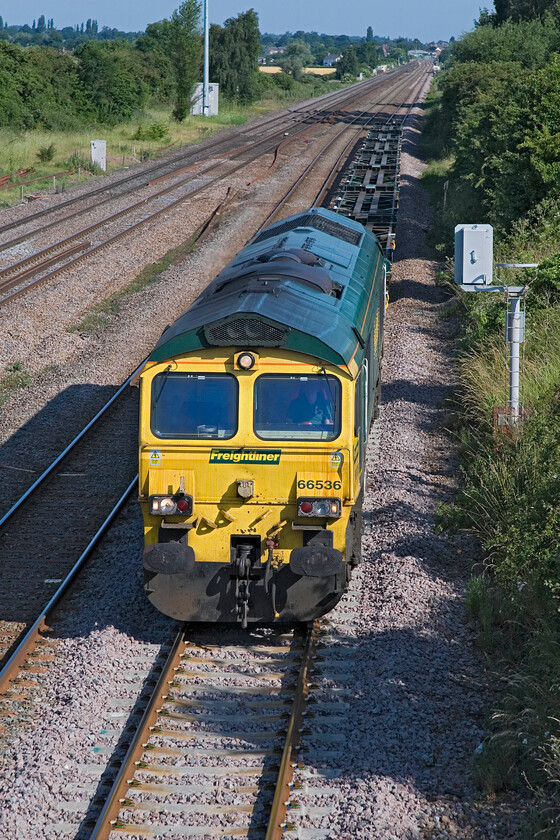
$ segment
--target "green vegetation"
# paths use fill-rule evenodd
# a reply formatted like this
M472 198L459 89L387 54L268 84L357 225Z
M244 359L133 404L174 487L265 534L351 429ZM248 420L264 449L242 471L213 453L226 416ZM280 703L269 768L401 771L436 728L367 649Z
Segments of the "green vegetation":
M227 99L246 104L253 102L259 97L261 90L257 61L261 48L257 14L252 9L226 21L224 26L212 25L210 29L210 78L220 86L220 94Z
M56 29L54 19L46 20L43 14L31 24L9 25L0 14L0 40L23 46L48 46L60 49L72 50L89 41L102 41L120 39L134 41L142 33L134 32L126 32L104 26L100 29L96 19L88 19L86 23L65 27L60 30Z
M4 375L0 377L0 407L12 393L22 388L28 387L32 381L30 374L24 370L22 364L18 361L6 364Z
M513 271L500 278L510 284L528 284L526 337L522 375L523 423L517 428L493 428L493 407L508 405L507 349L503 335L505 303L501 295L464 295L452 285L451 264L441 278L455 297L448 309L462 314L458 346L459 386L452 428L461 449L463 483L454 505L440 508L438 526L468 530L477 536L483 552L483 570L477 569L467 588L467 619L478 627L480 645L504 690L490 713L484 745L475 762L475 781L488 795L504 789L529 787L537 803L526 837L556 838L560 807L560 387L560 165L557 151L560 140L560 8L557 4L503 0L492 14L483 9L477 28L455 44L426 106L427 117L424 145L429 164L424 180L434 199L437 221L433 244L441 256L452 258L454 225L463 222L490 222L495 228L495 261L540 263L538 270Z
M368 26L365 37L341 35L333 36L322 33L298 31L281 35L267 33L262 36L261 42L265 50L285 50L284 54L272 53L267 58L267 63L276 63L283 66L285 56L305 52L306 57L303 66L322 66L324 58L330 54L335 56L352 54L357 60L359 67L370 71L380 64L391 64L406 60L408 51L414 49L427 49L427 45L422 44L418 39L400 38L392 39L373 35L373 28ZM292 45L297 45L295 51ZM291 68L286 72L292 72Z
M304 74L303 66L321 62L327 52L342 53L340 80L345 83L354 81L358 72L369 72L380 60L391 62L404 58L408 48L421 46L418 41L382 39L374 36L370 26L365 37L331 36L302 32L260 36L257 13L251 9L225 21L224 26L210 26L211 79L220 85L220 117L198 119L190 116L194 87L202 76L201 0L183 0L169 18L148 25L144 33L127 33L99 26L95 19L60 30L42 15L30 25L9 25L0 15L0 174L11 175L0 195L0 207L19 199L23 187L28 195L51 185L56 175L55 189L63 190L77 180L100 172L90 162L90 141L97 136L106 140L108 170L150 158L160 147L190 143L227 125L238 124L256 114L284 106L300 98L316 97L336 88L337 80ZM277 43L286 72L273 77L259 72L258 63L267 47Z

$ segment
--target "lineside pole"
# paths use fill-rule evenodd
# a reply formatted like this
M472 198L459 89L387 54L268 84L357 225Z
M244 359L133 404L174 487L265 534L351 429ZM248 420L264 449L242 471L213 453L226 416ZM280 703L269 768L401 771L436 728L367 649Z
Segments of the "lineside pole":
M521 309L522 296L517 294L508 294L508 299L506 339L510 344L510 356L509 421L511 426L517 425L519 420L520 400L520 346L524 339L524 314Z
M209 23L208 0L204 0L204 62L203 85L203 116L209 116L210 111L209 96Z

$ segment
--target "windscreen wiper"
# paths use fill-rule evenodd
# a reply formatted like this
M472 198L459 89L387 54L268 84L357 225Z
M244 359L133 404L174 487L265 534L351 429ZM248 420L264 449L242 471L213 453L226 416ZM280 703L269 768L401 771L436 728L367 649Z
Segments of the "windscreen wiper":
M159 401L162 392L167 380L169 373L172 368L172 366L170 363L166 368L162 375L163 377L158 393L154 400L153 407L154 408L156 407Z

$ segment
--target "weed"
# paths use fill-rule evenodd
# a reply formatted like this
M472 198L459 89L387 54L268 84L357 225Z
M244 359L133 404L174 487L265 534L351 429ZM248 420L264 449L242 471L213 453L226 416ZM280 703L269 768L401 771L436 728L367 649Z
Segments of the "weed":
M22 364L17 361L6 364L6 375L0 378L0 405L2 405L9 396L15 391L29 386L32 382L32 378L30 374L24 370Z
M43 163L47 163L53 160L57 150L54 143L51 143L47 146L40 146L38 151L36 155L38 160Z
M139 125L136 131L132 136L133 141L134 140L164 141L169 139L169 127L165 123L158 121L155 121Z
M465 295L457 289L441 312L441 317L463 314L457 365L459 383L453 430L461 455L462 486L453 505L441 505L436 514L437 529L468 530L478 538L485 558L485 572L469 579L465 597L466 617L477 628L478 640L501 691L487 720L485 740L473 763L473 781L487 795L509 788L530 787L539 804L526 837L557 838L560 813L560 555L560 257L557 244L560 228L557 203L543 201L528 218L514 224L510 238L496 242L495 261L542 262L538 271L499 279L529 285L522 379L522 398L527 413L521 430L493 431L493 406L508 404L508 350L503 337L505 302L501 295ZM452 253L453 223L480 216L470 212L473 191L453 177L454 160L437 134L437 95L427 106L425 149L431 158L423 181L434 202L436 224L432 243L438 254ZM452 263L439 276L437 284L453 288ZM444 184L448 180L447 205L443 208Z
M489 581L486 575L477 575L470 578L467 583L465 599L467 619L476 624L479 630L478 642L483 649L488 650L492 649L494 640L493 630L494 616L493 591Z
M480 751L475 757L473 765L473 781L476 787L483 791L487 795L492 795L501 791L519 787L521 782L521 775L519 771L519 766L521 753L519 740L513 732L505 731L485 740Z

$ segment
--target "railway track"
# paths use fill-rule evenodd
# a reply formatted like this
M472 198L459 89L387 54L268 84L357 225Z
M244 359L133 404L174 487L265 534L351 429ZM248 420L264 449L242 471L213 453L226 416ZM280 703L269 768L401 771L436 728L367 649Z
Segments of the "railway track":
M0 662L7 660L26 629L33 624L37 610L50 598L73 567L76 555L83 551L104 520L107 507L116 502L133 479L136 471L136 444L134 432L137 414L137 391L123 386L119 392L118 401L114 406L112 397L106 411L101 411L94 424L88 424L88 437L84 439L81 434L64 459L56 459L53 468L47 471L0 520L0 537L3 548L0 569L4 567L2 576L5 602L10 604L10 610L4 612L0 626ZM352 130L352 122L328 142L280 202L264 224L281 212L286 216L294 193L332 143L344 133ZM394 119L401 110L408 114L408 104L394 109L386 119ZM318 199L334 175L331 168L319 192ZM400 80L399 96L407 90L407 82ZM41 523L41 539L39 545L36 536L37 523ZM66 510L60 511L60 499L68 500ZM360 125L355 136L364 132L364 125ZM345 151L354 140L354 135L344 146ZM60 542L60 533L65 533L65 545ZM417 84L412 93L417 95ZM339 165L340 154L334 169Z
M313 686L311 679L312 666L320 677L322 661L314 656L320 629L316 623L306 638L297 633L283 638L265 632L250 646L229 629L227 646L217 631L178 633L152 696L131 697L127 711L144 710L141 725L132 739L123 735L114 764L119 768L105 774L105 780L113 783L110 795L97 796L93 814L102 807L90 840L123 835L143 837L262 837L275 840L296 824L291 815L301 813L288 777L299 764L297 787L314 789L311 809L305 818L320 821L329 811L321 800L321 787L305 777L303 734L316 759L328 761L329 751L343 749L339 727L346 705L342 683L348 666L343 645L327 636L320 642L328 676ZM122 396L105 414L106 425L95 429L96 450L90 442L72 453L73 461L64 461L62 472L45 477L50 482L42 503L32 492L0 521L0 527L10 525L0 536L20 571L9 589L14 609L11 623L20 635L25 626L29 629L27 640L0 674L0 691L13 681L22 666L34 672L45 669L53 655L43 634L58 603L50 603L33 624L33 611L47 584L51 586L64 574L63 566L75 562L77 533L98 532L103 505L96 509L96 498L103 500L106 515L109 492L101 482L105 474L113 473L114 510L123 503L135 471L136 441L129 424L136 413L136 390L123 387ZM25 562L36 555L32 540L25 542L38 523L53 522L53 550L60 565L55 567L47 549L35 583L30 588L31 574ZM307 712L305 720L314 721L308 732L303 730L304 705L311 690L315 719ZM327 836L307 827L304 819L297 835L306 840ZM342 151L317 196L325 195L342 159ZM61 556L60 534L66 532L70 538L66 562ZM61 498L67 504L62 521L56 518ZM31 496L27 523L18 519ZM5 637L4 652L13 651L15 642ZM360 128L345 146L355 143L365 128ZM13 597L19 586L21 595L17 609ZM115 447L108 450L107 429ZM123 438L114 434L122 426ZM38 654L30 660L33 645Z
M278 142L285 143L284 133L285 124L263 139L257 139L228 154L227 161L219 159L209 163L204 170L191 173L167 186L156 190L108 216L102 218L24 259L0 269L0 305L4 305L35 286L80 263L144 226L151 224L157 219L208 188L231 176L278 147ZM5 249L14 247L31 236L58 227L61 222L67 222L69 218L80 218L91 207L63 219L58 219L38 231L12 238L0 246ZM382 86L381 90L384 94L398 97L407 83L406 75ZM120 222L120 230L94 244L89 243L89 237L101 228L111 227ZM310 129L305 118L291 135L291 140ZM168 179L182 172L185 168L167 173L157 180ZM127 224L128 217L140 213L143 217ZM148 211L152 204L161 204L163 199L164 205L153 212ZM29 278L41 274L29 284L24 285ZM178 190L182 191L176 198L170 195ZM351 124L360 118L349 116ZM114 198L110 197L101 201L103 205ZM16 291L5 293L18 286ZM325 117L320 113L319 122ZM230 165L239 158L239 163Z
M51 215L56 215L68 208L109 193L107 201L114 200L122 195L119 191L124 187L127 193L141 186L184 172L187 168L213 159L219 154L237 153L242 149L250 149L253 143L276 135L308 121L312 124L335 116L340 108L349 106L370 92L381 91L392 84L394 76L403 70L390 73L321 97L312 102L294 106L250 125L211 137L192 147L184 148L177 152L166 155L165 159L135 172L111 180L63 201L0 226L0 236L19 227L23 227ZM0 250L15 245L14 239L0 245ZM26 233L18 242L38 233L37 229ZM95 202L99 207L103 202ZM57 223L63 220L57 217Z
M304 131L327 119L332 119L340 113L340 108L352 106L359 92L351 88L328 95L316 101L320 106L302 105L260 122L249 130L245 128L233 134L221 135L168 157L164 161L121 178L116 181L112 180L85 193L78 195L52 206L0 226L0 236L12 230L25 227L50 215L57 215L56 221L0 242L0 251L8 249L69 219L79 217L93 209L101 207L139 189L183 174L212 161L221 156L234 158L253 149L256 145L284 137L287 130L297 129ZM381 92L392 84L391 73L387 77L360 84L359 98L372 91ZM95 201L94 205L73 211L71 215L61 217L60 212L77 204L83 204L108 193L107 197Z
M254 632L252 643L235 630L225 646L218 631L179 631L159 680L91 835L91 840L108 840L109 836L132 835L140 837L265 837L269 840L282 836L293 769L297 756L312 665L320 627L318 620L306 633L296 631L280 635L266 631Z

